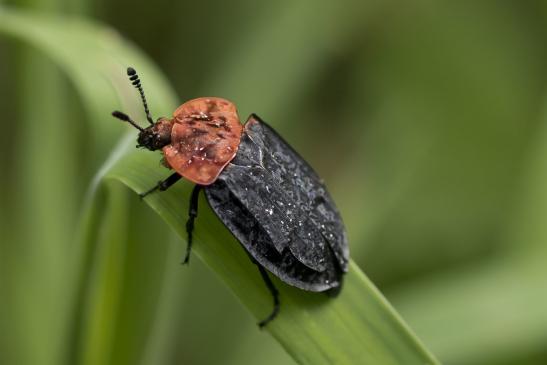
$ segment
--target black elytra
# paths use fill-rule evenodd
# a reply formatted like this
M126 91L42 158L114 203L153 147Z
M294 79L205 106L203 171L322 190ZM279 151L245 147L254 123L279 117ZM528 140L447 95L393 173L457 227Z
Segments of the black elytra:
M270 315L258 324L261 328L277 316L280 306L279 293L268 275L267 270L287 284L307 291L324 292L335 295L340 291L344 273L348 270L349 252L346 231L339 213L322 180L304 159L268 125L253 113L245 124L237 152L232 160L226 165L211 185L195 185L190 199L189 218L186 225L188 236L188 247L183 263L189 262L194 224L198 211L198 194L202 189L210 206L217 216L241 244L256 265L273 299L274 308ZM143 197L157 190L166 190L182 177L178 173L174 173L140 196ZM128 76L140 93L148 120L152 120L136 70L128 68ZM113 116L130 123L143 131L128 115L115 111ZM150 147L145 145L148 149L157 150L158 146ZM206 119L200 114L199 118Z

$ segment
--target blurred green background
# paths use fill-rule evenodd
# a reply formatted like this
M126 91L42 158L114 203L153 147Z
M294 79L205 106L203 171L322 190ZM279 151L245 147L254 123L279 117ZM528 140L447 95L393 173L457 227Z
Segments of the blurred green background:
M280 1L274 2L228 1L157 1L139 4L125 0L29 0L0 2L11 7L64 16L76 15L108 24L145 51L165 73L182 101L203 95L222 96L237 103L242 118L255 111L278 130L322 174L348 226L352 256L443 364L547 364L547 245L547 92L547 3L507 1ZM19 41L0 36L0 108L2 112L0 146L0 364L58 364L73 347L62 340L70 292L65 283L86 192L96 172L127 127L112 119L112 131L105 135L91 124L70 80L47 57ZM130 220L143 223L122 234L132 243L126 255L127 274L118 288L122 292L119 315L111 332L111 348L95 349L102 354L93 363L131 364L290 364L294 362L273 339L257 330L253 319L216 277L197 259L186 269L177 264L185 248L158 217L131 195L127 204L134 208ZM160 307L156 313L143 312L138 324L129 320L140 314L131 312L134 301ZM166 276L177 291L159 290ZM147 95L153 107L157 95ZM145 90L147 74L141 74Z

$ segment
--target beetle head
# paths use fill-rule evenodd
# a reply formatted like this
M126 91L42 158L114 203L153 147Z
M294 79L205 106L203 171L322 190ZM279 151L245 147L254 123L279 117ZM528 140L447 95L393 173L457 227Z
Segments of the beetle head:
M160 149L167 145L171 143L171 131L173 124L171 120L164 118L160 118L156 123L140 131L137 141L138 143L137 147L141 147L146 148L152 151Z
M159 118L155 123L153 122L139 77L136 72L132 67L127 67L127 74L133 86L139 91L144 108L146 118L150 125L149 127L143 128L140 126L125 113L118 111L112 112L112 116L130 124L140 131L137 141L138 143L137 147L141 147L146 148L152 151L157 150L171 143L171 132L173 125L173 121L166 118Z

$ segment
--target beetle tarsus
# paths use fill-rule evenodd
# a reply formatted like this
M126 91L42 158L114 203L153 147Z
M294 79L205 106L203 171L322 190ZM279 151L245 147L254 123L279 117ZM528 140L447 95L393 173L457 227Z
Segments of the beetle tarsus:
M194 220L197 215L198 214L194 215L190 215L190 216L186 223L187 239L187 244L186 253L184 258L182 261L182 265L186 265L190 263L189 262L191 252L192 242L192 234L194 227Z
M158 185L157 185L145 192L141 193L139 193L139 196L141 200L145 198L148 195L154 192L159 189L159 182Z
M271 294L273 298L274 307L272 311L269 316L259 322L258 325L261 329L262 328L275 318L277 317L280 308L279 293L278 291L269 277L264 267L259 264L255 262L265 283Z
M142 199L148 195L158 190L161 191L165 191L175 183L183 177L177 173L174 173L168 177L164 180L158 182L155 186L148 190L142 193L139 193L139 197Z
M182 262L183 265L188 264L189 262L191 251L194 226L194 221L198 214L198 201L199 193L203 187L200 185L195 185L192 191L189 208L189 217L186 223L187 239L187 247L185 256Z

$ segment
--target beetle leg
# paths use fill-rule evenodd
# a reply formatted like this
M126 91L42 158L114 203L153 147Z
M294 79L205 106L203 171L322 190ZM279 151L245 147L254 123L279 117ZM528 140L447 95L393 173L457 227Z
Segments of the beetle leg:
M187 248L185 257L182 264L188 264L190 256L192 244L192 235L194 227L194 221L197 216L198 212L198 201L199 193L202 187L201 185L195 185L192 192L190 200L189 211L189 217L186 224L187 238Z
M256 262L255 262L266 285L272 295L273 299L274 306L273 310L270 315L258 323L259 327L262 328L276 317L278 313L280 308L279 293L278 291L269 277L266 271L263 266Z
M164 180L163 181L159 181L157 185L145 192L141 193L139 193L139 195L141 199L153 192L157 190L161 191L165 191L166 190L175 183L183 177L177 173L174 173L168 177Z

